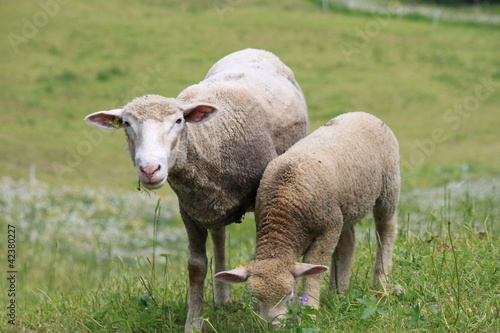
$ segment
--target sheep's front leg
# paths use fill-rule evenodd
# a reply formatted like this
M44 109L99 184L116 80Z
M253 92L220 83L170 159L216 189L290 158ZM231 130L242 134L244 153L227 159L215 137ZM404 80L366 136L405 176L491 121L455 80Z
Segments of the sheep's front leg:
M337 293L342 294L348 289L351 272L352 261L355 247L355 231L354 227L349 228L349 229L342 231L334 253L331 260L330 284L330 288Z
M189 218L181 209L181 213L186 229L188 237L189 247L188 272L189 272L189 293L188 314L185 325L185 333L192 333L194 328L199 331L204 331L203 320L201 319L203 303L203 297L204 283L207 271L206 241L208 233L206 229L197 222Z
M322 265L327 264L329 258L331 257L337 241L335 238L330 235L321 235L314 241L305 253L303 261L306 263ZM322 274L317 274L304 278L304 288L303 288L305 296L309 297L308 304L315 308L319 309L321 287L323 276ZM335 241L335 244L330 244Z
M214 248L215 274L222 271L226 271L226 261L225 246L226 238L225 227L221 227L220 229L214 229L210 231L212 238ZM230 286L228 283L215 279L214 282L214 300L216 305L226 305L230 300Z

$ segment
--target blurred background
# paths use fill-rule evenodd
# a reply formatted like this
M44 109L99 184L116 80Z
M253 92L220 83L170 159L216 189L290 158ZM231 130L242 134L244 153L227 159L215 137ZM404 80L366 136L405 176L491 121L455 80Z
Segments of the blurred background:
M90 112L121 107L133 98L148 93L174 97L186 87L203 79L210 66L225 55L247 47L266 49L276 54L293 70L307 98L312 131L339 113L360 110L372 113L386 122L400 139L403 172L412 176L409 186L426 186L459 177L464 173L476 175L495 175L500 159L498 140L500 84L498 31L500 23L493 7L480 15L481 7L466 7L468 20L463 20L463 6L450 13L445 22L439 13L451 11L454 7L435 8L431 17L418 13L420 2L364 3L376 5L380 13L372 13L370 7L361 11L348 9L351 3L341 4L316 1L276 1L270 2L245 0L219 1L162 1L158 0L107 2L46 0L38 2L3 1L2 8L1 98L3 106L0 157L0 174L17 179L30 178L59 185L79 185L131 188L137 182L125 148L123 134L98 132L81 121ZM491 23L476 23L485 16L497 18Z
M150 268L152 248L160 259L175 266L182 282L185 277L185 236L174 197L168 186L153 193L136 192L137 178L126 148L124 133L106 132L88 126L82 119L89 113L122 107L134 97L152 93L174 98L187 86L201 81L214 63L227 54L249 47L270 50L293 70L308 103L311 132L340 113L362 110L378 116L395 132L400 144L403 186L400 218L414 234L443 233L443 221L457 218L474 232L498 226L500 157L500 9L497 0L433 0L429 1L327 0L192 0L97 1L57 0L24 1L2 0L0 7L0 108L0 235L5 235L8 224L17 226L18 260L21 328L56 332L59 326L49 324L50 302L64 304L65 296L83 290L94 290L95 294L72 298L78 309L87 299L92 309L77 315L102 325L106 316L97 291L102 283L121 284L111 273ZM254 228L251 214L249 223L230 228L231 264L244 263L253 254ZM172 310L179 317L185 316L185 307ZM1 250L1 268L6 262L6 251ZM177 288L181 305L185 286ZM123 270L113 266L119 257ZM154 213L159 197L161 212ZM7 237L0 236L3 250ZM66 312L73 313L68 302Z

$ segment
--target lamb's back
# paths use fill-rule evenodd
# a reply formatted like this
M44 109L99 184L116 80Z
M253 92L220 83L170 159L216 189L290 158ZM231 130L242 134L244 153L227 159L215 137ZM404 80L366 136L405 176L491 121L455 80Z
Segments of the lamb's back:
M345 227L354 223L371 211L386 185L386 174L399 173L398 168L399 157L397 140L391 130L378 118L363 112L353 112L336 117L291 147L288 151L271 162L264 173L259 190L258 206L262 210L274 209L265 202L271 202L272 198L279 196L295 198L296 203L289 206L296 210L295 215L313 216L317 220L325 219L325 223L338 206L342 211ZM312 223L308 219L304 219L304 223Z

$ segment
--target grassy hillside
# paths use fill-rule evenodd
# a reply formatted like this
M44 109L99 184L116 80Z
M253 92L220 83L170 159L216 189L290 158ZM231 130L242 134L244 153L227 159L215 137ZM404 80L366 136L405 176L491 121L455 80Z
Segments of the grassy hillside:
M0 304L6 307L11 299L16 299L16 326L8 324L5 314L0 322L0 332L86 332L182 332L187 312L187 263L186 235L175 206L175 197L162 197L159 210L155 213L157 197L135 192L118 194L100 189L80 191L22 182L2 181L0 185L1 230L8 230L8 224L16 229L16 296L12 298L7 293L11 283L6 279L0 279ZM482 332L497 332L500 325L500 277L498 273L500 210L498 206L500 180L451 183L445 188L419 189L403 194L399 211L399 232L394 251L394 267L391 279L390 295L372 290L370 284L376 246L371 217L364 219L357 228L357 243L350 288L344 297L328 295L326 277L318 322L307 321L307 308L296 308L292 320L303 319L302 323L287 328L284 332ZM225 310L213 306L212 275L211 270L207 277L205 311L203 315L210 327L209 332L239 333L272 331L259 324L250 293L242 285L232 286L233 303ZM248 215L244 222L228 226L228 264L231 268L246 263L252 258L255 244L255 227L252 216ZM6 274L7 252L0 251L0 266ZM2 233L2 249L7 235ZM214 257L209 246L209 258Z
M42 185L33 186L26 182L1 181L0 230L8 230L8 224L16 228L16 315L15 327L8 323L4 312L0 316L0 332L131 332L181 332L187 315L187 261L186 236L173 197L162 198L156 214L155 209L158 197L136 192L116 193L100 189L79 191ZM308 308L297 308L291 320L297 323L283 331L292 333L303 332L499 332L500 280L498 272L500 210L498 206L500 182L494 181L469 181L449 184L446 188L418 189L402 195L399 211L399 232L394 251L394 267L391 276L391 295L372 290L370 284L376 246L371 217L364 219L357 228L357 242L350 289L344 298L327 294L326 274L318 322L307 320ZM208 273L205 292L206 298L204 315L211 332L229 333L272 332L260 324L252 306L252 296L242 285L232 286L233 303L223 310L213 305L212 271ZM247 262L252 258L255 245L255 227L252 216L248 215L244 222L228 226L228 266L232 268ZM12 298L5 291L11 288L8 279L0 279L0 304L6 306ZM0 266L6 274L7 255L5 250L0 253ZM1 237L2 249L6 249L6 232ZM209 245L209 259L214 256Z
M497 332L500 325L499 239L500 107L500 68L498 26L450 23L443 20L437 25L426 19L405 19L392 14L379 16L342 10L320 11L319 1L208 0L82 1L2 1L0 13L0 102L0 143L0 269L7 275L7 233L10 224L16 228L17 311L16 326L10 326L3 310L0 332L182 332L186 313L186 237L176 206L176 200L167 188L158 191L159 196L135 191L137 179L126 151L123 133L103 132L85 125L83 118L91 112L120 107L135 97L149 92L174 97L188 85L201 81L212 64L228 53L251 46L275 52L293 71L307 98L312 131L339 113L361 110L375 114L391 127L400 141L403 189L399 211L400 230L395 247L391 295L373 291L369 285L375 245L371 217L360 223L351 287L345 297L324 295L318 322L307 321L307 308L294 309L295 326L287 328L286 332L415 332ZM205 317L210 332L267 332L253 311L251 294L242 286L233 287L234 303L227 309L214 308L210 272L206 289ZM254 220L249 213L244 223L229 226L229 267L247 262L254 255ZM0 306L7 308L9 280L0 279ZM159 197L161 210L154 212Z
M36 178L54 184L61 184L133 188L136 178L124 149L123 134L102 133L87 126L81 119L87 114L99 110L121 107L133 97L147 93L175 96L187 86L201 80L213 63L228 53L247 47L263 48L274 52L293 69L308 101L312 130L337 114L357 110L371 112L388 123L400 140L403 169L411 187L436 184L436 179L461 177L462 168L471 174L489 176L499 171L500 149L498 142L500 87L498 28L489 26L446 24L434 26L430 22L402 20L395 15L381 16L323 13L312 2L282 1L271 4L255 1L198 1L186 6L176 2L148 1L56 3L46 8L35 2L3 1L0 30L2 47L0 82L3 88L0 92L3 107L0 155L0 174L26 179L30 165L36 165Z

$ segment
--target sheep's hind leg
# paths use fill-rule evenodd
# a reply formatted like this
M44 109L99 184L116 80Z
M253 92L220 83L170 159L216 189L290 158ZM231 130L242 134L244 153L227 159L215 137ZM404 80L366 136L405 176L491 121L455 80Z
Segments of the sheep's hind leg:
M395 239L397 235L397 219L394 209L387 213L387 210L380 206L376 206L373 213L376 227L377 249L374 269L373 284L374 287L380 287L387 288L387 278L392 266L392 256Z
M214 229L210 231L212 238L214 249L214 264L215 274L222 271L226 271L226 259L225 248L226 238L225 227L221 227L220 229ZM214 282L214 297L215 305L226 305L230 300L230 285L222 281L215 279Z
M342 294L348 289L351 272L352 261L355 247L355 231L354 226L346 230L342 231L334 253L331 259L330 284L331 290L339 294Z
M202 315L204 282L206 277L208 260L206 254L206 241L208 234L207 230L198 223L185 214L181 207L181 215L187 231L189 246L188 270L189 274L189 286L188 313L185 325L185 333L193 333L193 328L197 331L205 331L204 322L200 315Z

